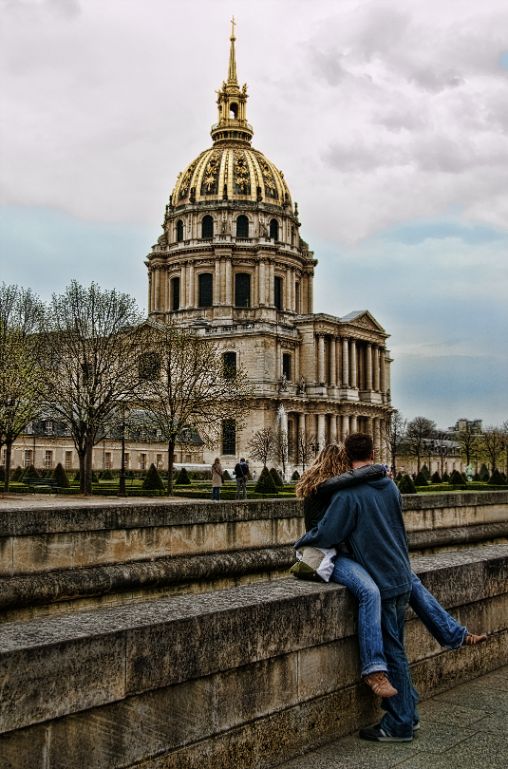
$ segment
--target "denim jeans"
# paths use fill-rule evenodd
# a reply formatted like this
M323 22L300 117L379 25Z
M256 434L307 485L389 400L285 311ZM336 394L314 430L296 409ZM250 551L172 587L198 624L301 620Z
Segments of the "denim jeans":
M409 592L394 598L383 600L381 610L381 619L384 649L388 670L389 679L399 693L393 697L383 700L382 707L386 712L380 723L381 728L388 734L400 737L413 737L413 726L418 720L416 706L417 695L412 683L404 647L404 636L405 614L410 594Z
M387 671L387 665L383 649L383 642L381 628L381 601L379 589L364 567L348 556L340 553L336 559L331 580L346 586L358 602L358 636L360 656L361 675L365 676L376 671Z
M236 499L244 499L247 497L246 488L246 477L236 478Z
M212 489L212 500L216 500L219 501L220 497L220 486L213 486Z
M441 646L456 649L462 645L468 630L454 619L425 587L417 576L412 571L412 578L411 593L409 603L411 607L429 631L436 639Z

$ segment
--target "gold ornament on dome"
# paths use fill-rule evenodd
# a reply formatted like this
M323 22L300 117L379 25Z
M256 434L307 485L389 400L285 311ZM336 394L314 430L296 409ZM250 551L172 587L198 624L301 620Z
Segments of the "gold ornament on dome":
M179 200L187 197L191 180L196 165L195 161L185 172L182 179L180 183L179 196Z
M276 185L272 170L268 164L265 160L260 160L259 164L261 169L265 190L266 195L274 199L278 199L278 194Z
M239 194L250 194L251 190L250 173L246 156L244 152L239 152L235 151L234 156L234 162L233 175L235 192Z
M218 177L220 166L221 152L214 152L207 164L204 171L201 188L201 194L206 195L213 194L217 194L218 190Z

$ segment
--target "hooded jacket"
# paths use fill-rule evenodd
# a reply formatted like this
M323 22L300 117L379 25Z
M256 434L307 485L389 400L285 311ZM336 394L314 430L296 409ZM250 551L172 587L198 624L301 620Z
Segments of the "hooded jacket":
M341 487L333 496L323 516L317 525L297 541L296 548L307 546L330 548L345 543L355 559L367 570L378 586L382 599L388 599L411 591L411 574L405 529L402 514L400 493L392 480L386 477L378 477L347 487Z

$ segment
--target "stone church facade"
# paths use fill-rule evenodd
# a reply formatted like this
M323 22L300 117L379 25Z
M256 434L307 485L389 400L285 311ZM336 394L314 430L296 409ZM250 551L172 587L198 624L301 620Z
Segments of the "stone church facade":
M372 432L379 454L384 454L384 429L390 414L390 356L386 346L387 333L366 309L339 316L313 312L313 281L317 260L300 234L299 214L282 172L252 144L253 130L247 121L247 87L239 85L236 69L234 26L230 41L228 74L217 95L218 120L211 130L212 146L205 150L180 173L164 213L163 233L147 257L149 288L149 317L162 321L170 319L215 342L227 366L242 366L248 373L254 396L243 428L238 430L234 424L223 424L221 446L203 456L205 462L220 454L227 466L233 457L248 456L248 443L256 431L266 426L277 430L277 417L283 412L287 424L290 466L298 465L298 436L305 436L316 451L326 443L344 439L349 432L359 430Z

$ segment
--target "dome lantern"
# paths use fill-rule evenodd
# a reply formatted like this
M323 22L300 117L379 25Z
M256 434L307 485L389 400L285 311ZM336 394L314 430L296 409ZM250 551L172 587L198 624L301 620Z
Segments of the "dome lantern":
M240 89L237 78L235 44L235 23L234 16L231 22L232 26L230 41L230 49L227 81L223 82L221 89L217 91L218 123L212 126L211 135L215 145L222 145L226 143L245 144L250 145L253 134L253 128L247 123L246 116L247 87L245 83Z

